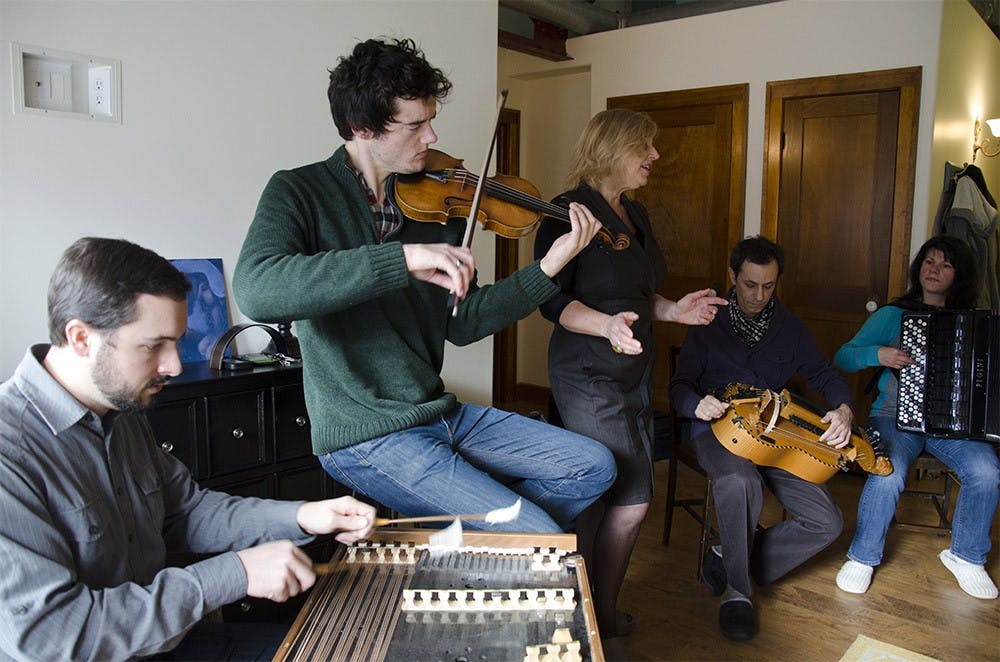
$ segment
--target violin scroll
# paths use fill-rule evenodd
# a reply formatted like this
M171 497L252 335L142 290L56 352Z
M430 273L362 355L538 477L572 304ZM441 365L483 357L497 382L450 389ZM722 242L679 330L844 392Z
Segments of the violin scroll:
M597 232L596 237L601 243L615 251L627 249L630 245L630 241L627 235L620 233L616 236L612 235L607 229L602 227Z

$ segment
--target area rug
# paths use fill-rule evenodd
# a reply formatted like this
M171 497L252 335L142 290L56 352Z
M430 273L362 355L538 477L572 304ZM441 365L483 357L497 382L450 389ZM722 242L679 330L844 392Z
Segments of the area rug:
M841 658L839 662L941 662L936 659L858 634L856 639Z

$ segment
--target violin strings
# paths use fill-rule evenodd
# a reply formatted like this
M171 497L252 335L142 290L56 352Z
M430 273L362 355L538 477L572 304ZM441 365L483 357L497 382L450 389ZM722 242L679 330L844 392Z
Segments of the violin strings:
M536 210L564 220L568 220L568 210L555 204L550 203L498 182L487 179L486 185L489 192L502 195L506 201L517 203L527 208ZM466 170L453 170L454 177L464 185L476 186L480 177Z
M571 222L568 208L551 203L498 182L487 179L486 184L486 191L498 199L518 205L530 210L539 212L566 222ZM447 169L439 172L444 172L447 181L457 181L462 187L478 185L479 177L473 173L466 170L456 169ZM629 245L628 238L620 234L616 238L605 228L600 228L597 233L602 239L617 250L626 249Z

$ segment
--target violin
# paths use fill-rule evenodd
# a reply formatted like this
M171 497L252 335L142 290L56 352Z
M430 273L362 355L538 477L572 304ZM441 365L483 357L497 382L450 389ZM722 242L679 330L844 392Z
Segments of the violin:
M480 177L464 169L463 161L438 150L430 149L426 161L425 170L419 173L394 175L392 189L395 203L406 216L417 221L445 223L450 217L470 218L474 193ZM528 235L536 229L544 215L570 222L568 208L541 200L538 189L530 182L520 177L498 174L485 180L483 195L475 217L484 227L504 237L516 239ZM623 232L615 236L602 226L597 233L597 239L617 252L629 247L629 238Z

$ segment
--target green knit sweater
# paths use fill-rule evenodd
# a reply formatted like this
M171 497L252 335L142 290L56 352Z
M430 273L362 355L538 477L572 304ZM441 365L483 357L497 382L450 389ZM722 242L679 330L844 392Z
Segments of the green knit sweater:
M430 421L458 405L454 395L446 392L440 376L446 340L462 346L494 333L526 315L559 291L536 262L491 286L473 286L453 318L447 305L448 293L441 288L409 277L402 248L403 243L460 243L465 221L454 219L446 225L406 221L380 244L367 198L346 162L347 152L342 146L326 161L274 174L263 192L234 272L233 289L241 310L252 319L265 322L295 320L303 357L305 398L311 421L313 450L318 455Z

